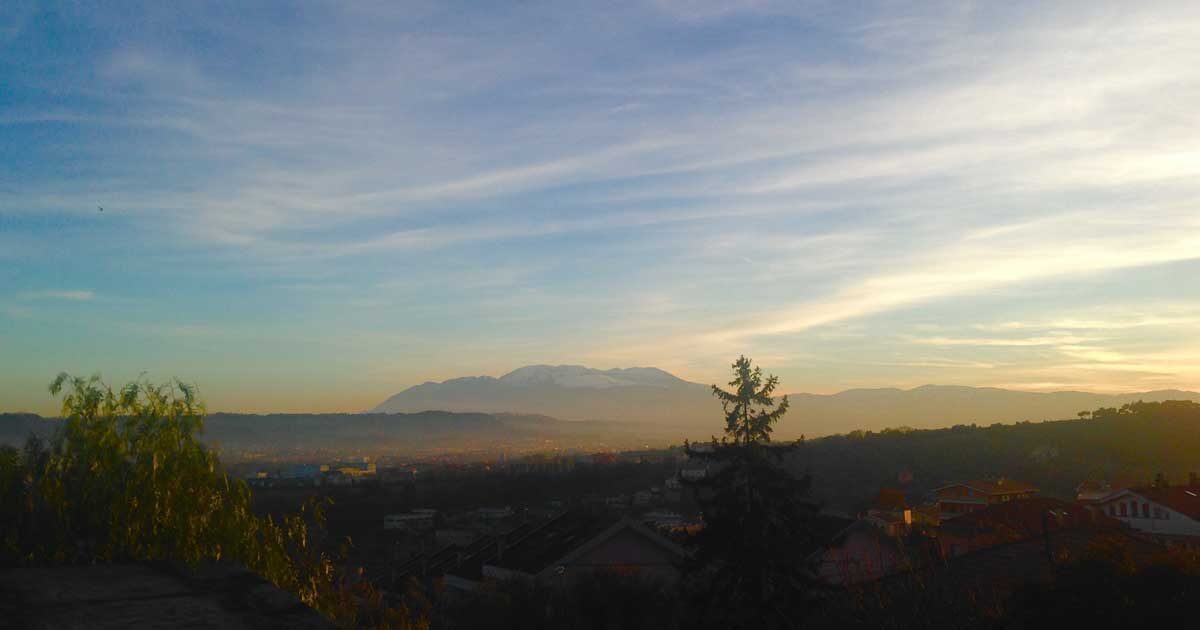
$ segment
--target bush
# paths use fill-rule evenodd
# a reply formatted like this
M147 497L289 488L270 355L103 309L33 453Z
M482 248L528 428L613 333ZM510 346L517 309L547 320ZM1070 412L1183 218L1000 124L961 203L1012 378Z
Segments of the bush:
M0 448L0 563L9 566L80 564L158 560L181 561L193 566L202 561L229 561L242 564L340 624L352 627L361 621L396 627L427 627L403 610L389 610L370 584L352 584L327 553L317 548L309 527L323 523L322 505L314 503L278 522L252 514L250 487L224 473L214 452L207 449L196 439L203 426L204 408L191 385L178 381L158 385L139 380L115 391L96 376L86 379L60 374L49 387L54 395L62 394L62 425L46 445L31 436L24 449Z

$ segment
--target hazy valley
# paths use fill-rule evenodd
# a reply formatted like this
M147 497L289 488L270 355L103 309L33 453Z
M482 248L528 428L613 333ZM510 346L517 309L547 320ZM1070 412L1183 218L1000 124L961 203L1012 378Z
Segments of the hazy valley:
M656 368L598 370L581 366L553 366L539 365L520 368L500 377L468 377L421 384L397 393L373 409L381 413L413 413L432 409L459 412L540 414L566 420L593 420L632 423L640 434L649 438L674 432L679 438L701 439L713 433L721 418L720 406L707 384L688 382ZM1200 392L1167 390L1120 394L1100 394L1070 391L1045 393L971 387L929 385L906 390L892 388L853 389L830 395L788 393L792 409L781 421L774 434L779 438L812 437L845 433L856 430L877 431L890 427L937 428L960 424L1054 420L1074 418L1079 411L1118 406L1133 401L1200 400Z

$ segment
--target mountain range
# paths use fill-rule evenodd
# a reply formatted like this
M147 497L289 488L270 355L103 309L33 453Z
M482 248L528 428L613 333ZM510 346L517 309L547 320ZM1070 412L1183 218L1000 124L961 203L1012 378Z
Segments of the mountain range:
M683 439L702 440L723 431L722 411L709 386L688 381L651 367L601 370L578 366L537 365L520 368L500 377L478 376L431 382L406 389L382 402L373 412L356 414L249 414L213 413L206 418L203 439L227 452L259 452L292 453L313 448L392 453L453 449L509 449L525 451L559 448L609 449L680 443ZM1124 394L1101 394L1073 391L1039 393L990 388L927 385L911 389L853 389L830 395L795 393L788 395L792 406L775 430L777 440L907 426L917 429L1076 418L1077 412L1121 405L1131 401L1200 400L1200 392L1164 390ZM47 438L58 422L32 414L0 414L0 444L21 445L30 433Z
M516 369L498 378L487 376L466 377L417 385L393 395L373 409L377 413L419 412L429 410L494 413L503 412L546 415L565 420L593 420L632 423L656 434L668 428L680 430L683 437L700 438L722 431L721 405L712 397L710 386L684 380L654 367L600 370L577 365L533 365ZM1075 417L1077 413L1136 401L1189 400L1200 401L1200 392L1176 390L1162 390L1122 394L1103 394L1075 391L1031 392L985 387L927 385L906 390L897 388L853 389L830 395L799 393L789 394L791 409L776 429L776 437L787 438L845 433L856 429L876 431L891 427L935 428L960 424L1055 420Z

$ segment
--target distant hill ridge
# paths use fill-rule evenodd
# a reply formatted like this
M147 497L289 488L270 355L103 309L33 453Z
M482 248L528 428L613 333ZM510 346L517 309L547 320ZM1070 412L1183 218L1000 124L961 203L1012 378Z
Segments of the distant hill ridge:
M569 420L627 421L654 428L674 427L691 437L703 437L721 431L721 412L707 385L686 381L660 369L649 367L601 370L578 365L533 365L519 368L499 377L479 376L424 383L395 394L374 409L379 413L414 412L437 409L459 412L505 412L542 414ZM894 388L852 389L829 395L801 393L788 394L793 408L777 428L777 437L816 436L893 427L935 428L959 424L1031 421L1072 418L1080 411L1120 405L1133 401L1200 400L1200 393L1180 390L1161 390L1124 394L1101 394L1074 391L1030 392L988 387L926 385L907 390Z
M259 451L273 454L307 452L317 449L370 453L375 452L391 454L425 452L438 449L461 449L514 448L528 450L544 447L546 443L631 448L647 438L636 426L610 422L567 422L542 415L501 413L459 413L443 411L425 411L411 414L351 413L315 414L282 413L261 415L217 412L206 416L201 440L226 452ZM45 439L60 425L60 419L22 413L0 413L0 443L20 447L31 434ZM649 437L664 439L675 437L651 433Z

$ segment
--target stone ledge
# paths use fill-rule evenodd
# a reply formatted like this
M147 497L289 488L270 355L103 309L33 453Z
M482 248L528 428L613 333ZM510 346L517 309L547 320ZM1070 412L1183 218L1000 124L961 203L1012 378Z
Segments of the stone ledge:
M228 628L334 628L329 621L291 595L277 588L259 576L241 567L211 562L192 570L175 563L134 564L0 569L0 620L19 628Z

